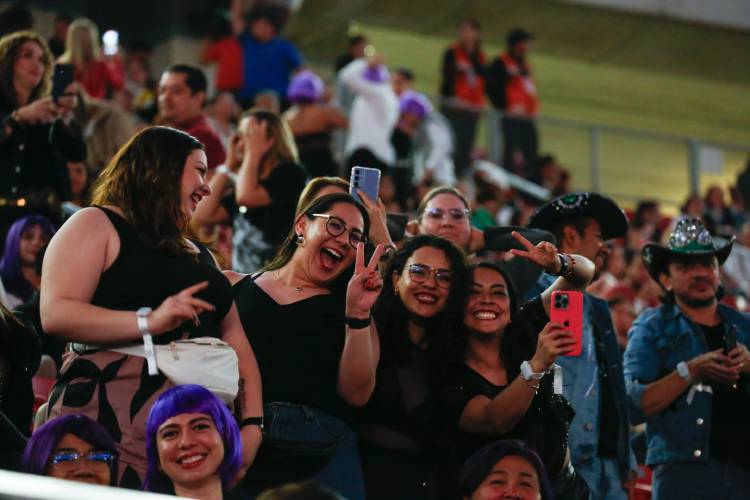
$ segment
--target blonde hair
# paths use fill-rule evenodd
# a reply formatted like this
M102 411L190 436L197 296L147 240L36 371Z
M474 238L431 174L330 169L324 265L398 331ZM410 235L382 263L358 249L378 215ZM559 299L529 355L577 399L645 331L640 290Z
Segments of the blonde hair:
M66 41L66 50L60 58L60 62L71 64L78 70L82 70L94 61L102 59L102 50L100 45L98 28L94 22L86 18L77 18L69 25Z
M248 118L252 118L259 122L265 122L267 134L268 138L273 139L273 143L271 147L264 155L260 163L260 171L268 167L266 165L270 163L270 168L274 168L277 164L284 163L298 163L298 152L292 132L285 120L281 119L279 115L271 111L260 108L254 108L243 114L243 119Z

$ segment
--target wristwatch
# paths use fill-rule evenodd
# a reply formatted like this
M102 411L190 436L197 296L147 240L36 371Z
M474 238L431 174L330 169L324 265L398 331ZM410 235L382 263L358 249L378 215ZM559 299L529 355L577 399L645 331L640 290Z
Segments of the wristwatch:
M536 380L540 380L545 374L545 372L534 372L529 362L524 360L520 367L522 377L527 381Z
M690 373L689 367L685 361L680 361L676 366L676 370L679 376L685 380L690 383L692 382L692 377Z
M239 428L241 429L247 426L253 425L258 426L261 432L265 434L264 416L258 417L249 417L242 420L239 424Z
M151 314L153 310L149 307L141 307L136 311L137 323L139 331L142 335L148 370L149 375L153 376L158 374L157 361L152 336L148 328L148 318Z

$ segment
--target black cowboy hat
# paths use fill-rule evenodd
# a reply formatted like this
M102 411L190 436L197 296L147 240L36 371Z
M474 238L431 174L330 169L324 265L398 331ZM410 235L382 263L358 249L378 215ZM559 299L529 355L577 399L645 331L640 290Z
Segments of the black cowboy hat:
M625 236L628 228L628 220L622 209L611 198L592 192L578 192L563 195L552 200L537 208L528 221L528 227L552 230L560 222L573 217L591 217L598 221L602 229L603 239L608 240Z
M665 272L670 260L682 260L693 257L716 256L720 266L724 263L730 254L735 239L734 235L727 243L721 243L712 237L699 218L684 218L677 223L666 246L655 243L646 244L642 250L642 257L651 277L659 283L659 272Z

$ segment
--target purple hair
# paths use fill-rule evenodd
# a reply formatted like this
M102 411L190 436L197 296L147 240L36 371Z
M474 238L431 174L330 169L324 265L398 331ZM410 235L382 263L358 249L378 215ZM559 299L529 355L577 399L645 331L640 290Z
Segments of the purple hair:
M365 79L371 82L378 83L383 83L389 81L390 75L387 69L384 65L379 65L374 67L368 65L364 71L363 75Z
M14 222L7 234L4 251L0 263L0 277L6 290L26 301L34 292L32 285L23 276L20 258L20 243L23 233L28 229L37 225L51 238L56 230L52 222L46 217L39 215L27 215Z
M420 118L423 118L432 111L432 106L430 100L423 94L415 91L407 90L400 95L400 111L402 114L407 113L412 114Z
M118 453L113 440L108 431L99 423L84 415L71 414L52 419L37 429L27 443L24 452L22 462L22 470L27 473L39 475L46 475L50 458L64 436L68 434L72 434L91 445L94 449L109 452L117 457ZM116 457L111 469L111 484L116 484Z
M544 465L537 453L524 442L517 439L503 439L487 445L481 448L468 458L463 467L460 480L460 489L461 497L470 498L490 473L497 462L507 456L519 456L527 460L537 472L542 500L554 500L554 490L547 475Z
M232 414L221 400L203 386L192 384L185 384L168 389L159 397L150 410L146 425L146 436L147 468L143 488L147 491L174 494L173 484L160 468L160 462L157 445L157 431L164 422L177 415L188 413L200 413L211 417L224 444L224 457L218 471L225 489L234 478L242 465L242 445L239 428Z
M325 89L324 83L318 75L308 70L304 70L295 75L288 86L287 96L290 102L306 104L320 101L323 96Z

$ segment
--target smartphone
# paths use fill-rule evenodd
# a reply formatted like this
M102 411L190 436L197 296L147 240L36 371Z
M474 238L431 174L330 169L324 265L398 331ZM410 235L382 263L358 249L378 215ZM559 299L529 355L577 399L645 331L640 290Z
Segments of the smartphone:
M583 293L576 291L553 291L551 296L550 319L553 322L562 324L565 328L576 341L574 346L563 356L579 356L582 351L583 308Z
M102 39L103 51L104 55L111 56L117 54L118 50L119 40L119 33L114 30L108 30L102 35Z
M733 350L737 347L736 330L736 326L732 325L729 329L725 334L723 339L724 345L724 354L727 355Z
M350 182L350 193L359 203L363 203L358 194L359 190L363 191L373 202L378 202L379 186L381 173L379 169L359 166L352 167Z
M74 70L72 64L63 64L59 63L55 65L53 75L52 98L56 103L64 94L66 89L74 80Z

